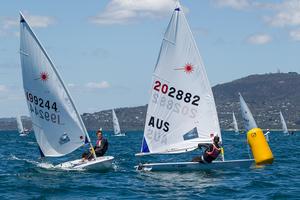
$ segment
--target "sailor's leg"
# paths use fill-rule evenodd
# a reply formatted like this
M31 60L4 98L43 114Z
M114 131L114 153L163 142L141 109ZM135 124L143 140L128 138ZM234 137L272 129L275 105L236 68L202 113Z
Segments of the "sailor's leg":
M193 162L202 162L202 156L197 156L193 158L192 161Z

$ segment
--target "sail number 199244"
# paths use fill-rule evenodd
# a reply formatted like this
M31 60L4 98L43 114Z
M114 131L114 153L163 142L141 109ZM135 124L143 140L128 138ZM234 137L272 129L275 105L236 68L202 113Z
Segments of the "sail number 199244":
M28 92L26 92L26 97L28 101L33 103L38 106L42 108L47 108L49 110L51 109L55 111L56 113L57 111L57 107L56 102L50 102L48 99L47 101L42 98L40 98Z
M56 102L52 102L48 100L44 100L44 99L34 95L32 93L28 92L26 92L26 98L29 103L29 108L30 112L35 114L39 118L53 123L60 124L60 115L58 114L56 114L58 111ZM55 111L55 113L53 113L51 112Z

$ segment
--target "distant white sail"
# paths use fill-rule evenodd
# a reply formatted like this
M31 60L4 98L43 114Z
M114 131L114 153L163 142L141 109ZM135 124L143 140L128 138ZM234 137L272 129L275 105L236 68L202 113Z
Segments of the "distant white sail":
M237 134L239 131L237 121L235 115L233 111L232 115L233 119L233 124L234 130Z
M241 111L244 124L244 127L246 132L254 128L257 128L257 125L253 117L251 112L243 98L241 94L239 92L239 97L240 101Z
M112 114L113 122L114 134L117 135L121 134L120 126L118 120L118 119L115 113L114 109L112 109Z
M21 14L20 21L20 50L23 81L23 85L28 106L32 121L36 139L44 156L62 156L71 152L83 145L85 141L85 137L88 137L86 130L81 118L76 109L68 91L63 82L57 70L44 49L31 29Z
M281 111L280 112L280 118L282 126L282 129L284 134L288 134L288 129L284 118Z
M206 71L191 31L182 9L178 3L164 36L156 66L153 73L151 91L151 96L148 107L144 132L144 136L141 149L141 154L154 153L179 153L193 150L197 147L199 143L212 143L212 138L216 135L221 136L218 118L213 94L207 76Z
M20 134L24 134L24 130L21 118L19 115L16 117L18 131Z

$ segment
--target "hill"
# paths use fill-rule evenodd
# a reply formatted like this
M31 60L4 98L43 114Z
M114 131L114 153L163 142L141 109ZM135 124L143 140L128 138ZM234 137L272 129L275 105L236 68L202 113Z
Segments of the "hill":
M262 128L268 128L277 129L281 128L279 115L279 111L281 110L287 122L288 128L293 129L300 129L300 75L294 71L289 73L275 73L251 75L234 81L214 86L213 91L217 107L221 128L226 129L231 128L232 118L232 112L234 111L236 115L239 127L243 127L241 118L239 101L238 96L238 91L242 94L250 109L258 125ZM147 104L146 106L119 108L115 109L117 115L119 119L120 125L123 130L143 130L147 107ZM88 130L95 130L102 126L106 130L112 130L112 122L111 109L93 113L84 113L82 116L83 120L86 125ZM0 121L0 130L16 130L16 122L14 118L2 118ZM25 127L31 127L30 120L28 117L23 117L22 119L25 124Z
M265 128L281 128L279 115L279 111L281 110L287 122L288 128L300 128L300 74L293 72L288 73L274 73L259 75L252 75L227 83L214 86L213 91L217 106L220 122L222 128L229 128L232 120L231 117L233 110L236 114L240 127L242 127L239 101L238 96L238 92L241 93L248 105L254 117L257 122L258 126Z

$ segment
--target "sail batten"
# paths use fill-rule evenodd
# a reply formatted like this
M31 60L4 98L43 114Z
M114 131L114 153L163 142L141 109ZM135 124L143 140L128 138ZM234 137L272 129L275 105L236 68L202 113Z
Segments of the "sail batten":
M20 12L20 34L21 38L20 47L20 52L23 81L23 85L28 107L31 117L36 138L42 152L46 156L63 156L75 150L84 144L85 137L89 138L85 127L71 97L60 75L52 61L34 33L24 18L24 17Z
M152 77L151 95L147 110L144 134L141 150L141 155L148 154L182 153L197 148L199 143L212 143L212 137L218 135L221 139L221 135L215 103L213 95L200 54L187 21L182 10L179 3L173 13L164 36Z

